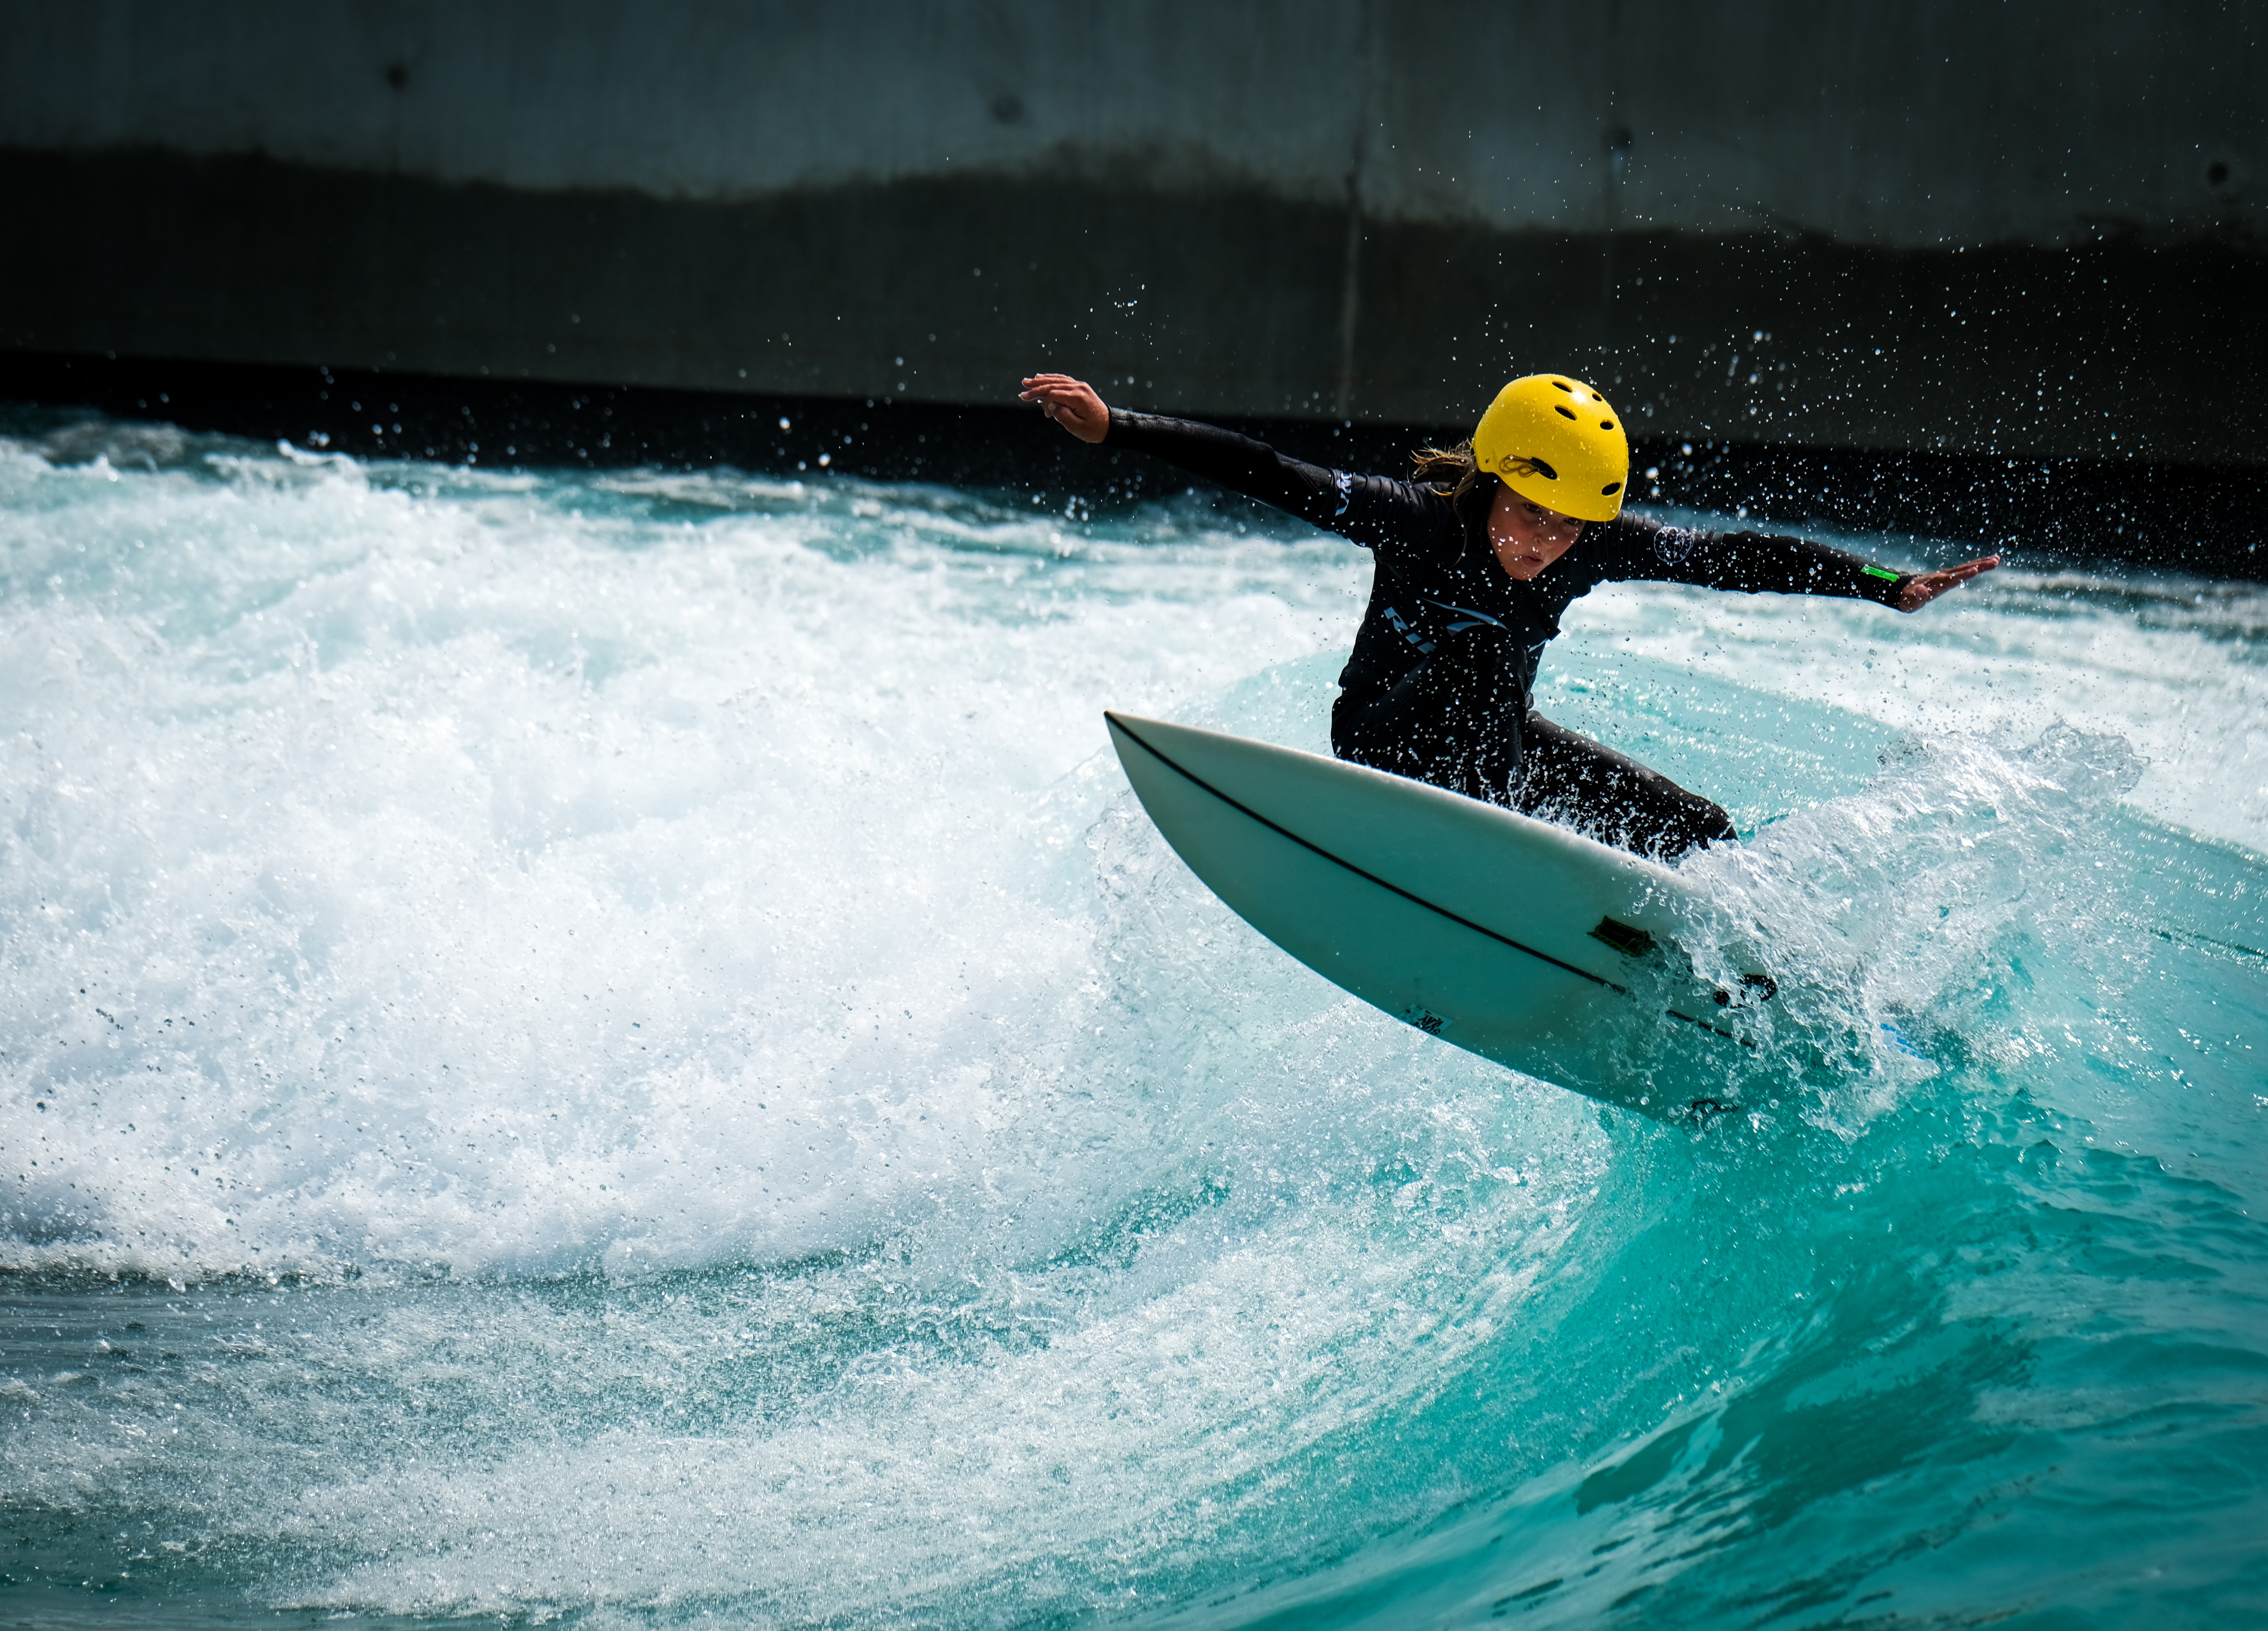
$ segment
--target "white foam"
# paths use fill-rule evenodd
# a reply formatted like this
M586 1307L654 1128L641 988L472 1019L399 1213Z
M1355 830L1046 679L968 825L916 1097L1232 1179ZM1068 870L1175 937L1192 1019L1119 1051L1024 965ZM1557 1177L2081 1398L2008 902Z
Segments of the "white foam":
M446 1262L460 1272L792 1254L865 1238L909 1196L985 1187L1001 1136L1028 1149L1019 1107L1078 1062L1064 1021L1095 992L1090 926L1062 881L1101 789L1086 784L1035 807L1100 746L1105 703L1177 711L1249 666L1334 640L1343 584L1300 585L1278 546L1214 537L1152 549L941 496L797 492L731 478L678 478L706 503L611 503L603 487L504 491L490 480L252 459L112 481L108 467L52 468L18 452L9 465L11 588L4 610L8 1062L18 1084L0 1140L20 1167L9 1257L180 1272Z

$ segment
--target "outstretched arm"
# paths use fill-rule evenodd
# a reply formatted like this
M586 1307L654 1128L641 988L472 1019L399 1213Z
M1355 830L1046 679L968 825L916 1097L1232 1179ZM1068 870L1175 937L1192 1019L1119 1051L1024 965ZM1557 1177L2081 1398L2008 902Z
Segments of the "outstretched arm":
M1984 557L1938 572L1904 574L1842 550L1804 538L1745 532L1722 533L1665 525L1653 518L1628 514L1600 529L1602 545L1621 552L1610 576L1683 582L1735 591L1843 596L1868 600L1909 613L2000 563L1999 556Z
M2000 564L2000 557L1997 555L1972 560L1944 570L1914 576L1904 582L1896 605L1900 611L1911 613L1940 596Z
M1359 477L1292 458L1254 438L1197 422L1109 408L1086 383L1063 374L1038 374L1024 379L1020 395L1085 443L1103 443L1150 454L1193 474L1285 511L1371 548L1417 536L1431 537L1447 523L1446 505L1419 487L1378 477Z

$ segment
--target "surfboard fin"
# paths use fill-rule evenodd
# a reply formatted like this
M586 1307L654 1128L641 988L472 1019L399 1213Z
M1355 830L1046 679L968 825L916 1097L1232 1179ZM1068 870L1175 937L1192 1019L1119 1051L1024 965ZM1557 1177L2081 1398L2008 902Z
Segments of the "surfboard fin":
M1603 915L1598 925L1588 932L1590 936L1624 955L1634 958L1642 957L1653 951L1655 943L1651 934L1645 930Z

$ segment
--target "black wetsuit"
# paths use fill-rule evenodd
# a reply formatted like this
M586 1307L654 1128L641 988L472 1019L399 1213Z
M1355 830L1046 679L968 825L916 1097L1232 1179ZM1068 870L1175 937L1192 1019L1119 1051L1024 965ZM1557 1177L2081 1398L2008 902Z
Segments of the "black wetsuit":
M1497 482L1479 482L1461 506L1425 483L1338 473L1285 456L1252 438L1191 421L1112 410L1107 442L1151 453L1197 475L1278 507L1372 549L1376 564L1372 595L1332 711L1332 744L1338 756L1520 810L1566 820L1630 849L1672 856L1735 833L1723 809L1631 760L1545 719L1531 707L1540 657L1569 604L1603 581L1637 579L1678 582L1738 591L1824 594L1894 604L1906 577L1859 558L1797 537L1679 529L1633 514L1586 526L1575 545L1531 581L1514 580L1494 557L1486 530Z

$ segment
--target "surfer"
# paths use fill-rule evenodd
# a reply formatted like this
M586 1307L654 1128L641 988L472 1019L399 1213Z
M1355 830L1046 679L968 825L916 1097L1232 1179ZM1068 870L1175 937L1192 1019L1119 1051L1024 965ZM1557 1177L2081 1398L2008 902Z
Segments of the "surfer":
M1911 612L2000 562L1995 555L1940 571L1910 575L1799 537L1675 527L1623 511L1630 456L1620 419L1599 392L1567 375L1534 374L1505 386L1468 441L1416 452L1414 480L1359 476L1302 462L1245 436L1199 422L1108 408L1090 385L1065 374L1042 373L1024 379L1020 395L1083 442L1134 448L1371 548L1375 579L1332 714L1331 746L1338 757L1586 829L1618 846L1668 859L1737 834L1723 808L1614 750L1549 721L1532 707L1540 658L1570 603L1604 581L1647 579L1732 590L1840 596Z

